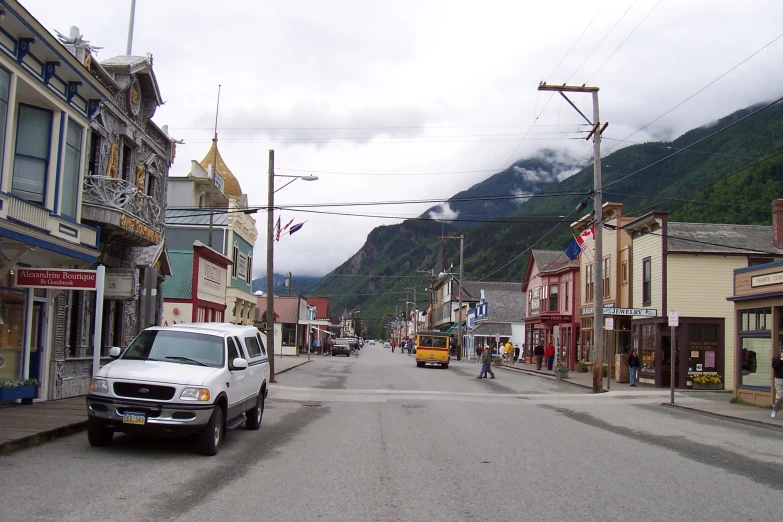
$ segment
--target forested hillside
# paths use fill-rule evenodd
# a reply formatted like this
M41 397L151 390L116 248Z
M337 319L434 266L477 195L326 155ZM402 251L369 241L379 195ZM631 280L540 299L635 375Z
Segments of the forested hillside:
M783 106L778 105L765 110L711 137L709 135L757 110L752 107L688 132L671 142L654 142L631 145L603 157L604 200L624 203L624 215L641 215L654 209L671 211L671 220L702 222L758 224L771 224L770 206L772 199L783 196ZM432 269L441 242L437 238L441 233L440 222L409 220L401 224L376 228L369 235L366 243L358 253L308 290L321 295L333 295L334 309L361 309L369 325L380 325L406 297L405 288L417 287L420 304L430 276L416 271ZM516 207L510 215L464 229L465 239L465 279L521 280L531 248L564 248L571 236L570 224L586 212L576 213L575 208L591 191L593 183L593 165L570 177L541 189L533 198ZM444 243L450 263L458 264L458 241ZM616 144L607 133L604 142L604 150ZM446 225L446 233L461 233L454 226ZM408 289L408 299L412 301L413 291ZM687 150L682 149L702 140ZM508 195L503 192L488 195Z

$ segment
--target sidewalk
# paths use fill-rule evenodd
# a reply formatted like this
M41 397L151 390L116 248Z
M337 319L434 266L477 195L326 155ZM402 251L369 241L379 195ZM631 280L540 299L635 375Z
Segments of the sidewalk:
M35 402L32 406L8 405L0 408L0 455L39 444L86 429L87 418L85 396L80 396L54 401ZM308 363L306 355L275 357L275 375L280 374ZM310 359L316 359L314 353Z
M510 365L504 363L502 368L506 370L513 371L555 379L555 372L546 370L544 366L541 370L537 370L535 364L517 363ZM568 378L561 381L565 383L574 385L588 389L592 389L592 373L578 373L574 371L569 371ZM610 390L616 385L618 389L622 389L630 392L641 391L645 389L644 387L638 387L632 388L626 383L618 383L612 381Z

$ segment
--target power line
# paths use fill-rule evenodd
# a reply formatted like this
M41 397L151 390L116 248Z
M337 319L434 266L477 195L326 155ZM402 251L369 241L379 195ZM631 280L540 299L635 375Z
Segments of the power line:
M625 138L625 140L617 140L621 142L627 140L631 137L640 132L686 103L699 94L710 87L758 54L781 38L783 37L783 32L781 34L742 60L710 82L668 110L656 118L646 124ZM605 152L607 153L618 145L619 143L608 148Z
M599 42L588 55L579 66L564 83L568 83L573 77L589 59L606 39L612 32L639 0L634 0L631 4L615 23Z
M549 76L548 78L552 78L555 73L570 54L575 47L587 31L597 17L600 12L600 9L585 27L585 28L566 53Z
M620 182L666 160L683 152L691 147L696 145L752 117L769 108L783 100L783 96L753 112L748 114L737 120L684 147L680 149L633 172L609 183L603 186L604 189Z
M585 84L590 82L590 81L611 59L627 41L646 20L652 13L662 2L664 0L659 0L641 21L634 28L629 34L619 45L612 53L586 81Z
M756 160L760 158L756 157L705 151L695 150L688 148L682 148L664 145L660 145L650 142L637 142L626 139L619 139L602 136L602 140L607 140L621 142L625 142L641 146L646 146L668 150L685 150L688 152L700 154L733 158ZM608 165L604 167L609 167Z

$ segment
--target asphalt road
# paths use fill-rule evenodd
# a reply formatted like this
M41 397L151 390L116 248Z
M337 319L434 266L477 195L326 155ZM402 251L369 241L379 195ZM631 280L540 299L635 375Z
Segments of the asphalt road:
M667 396L654 391L632 394L622 389L596 397L578 388L537 377L500 370L496 380L476 380L477 363L453 362L450 369L416 368L412 357L369 345L358 358L317 357L315 361L281 375L271 392L260 432L239 429L229 432L218 457L200 457L188 441L129 438L118 434L109 448L90 448L83 433L0 458L0 520L169 520L198 521L267 520L372 521L541 520L765 521L779 519L778 495L783 494L783 449L779 432L696 416L660 406Z

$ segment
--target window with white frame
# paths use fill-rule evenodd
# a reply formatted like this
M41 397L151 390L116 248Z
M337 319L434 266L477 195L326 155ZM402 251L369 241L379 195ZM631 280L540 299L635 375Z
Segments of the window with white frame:
M235 244L233 247L232 260L233 264L232 265L232 277L235 278L237 277L238 269L239 250L237 245Z
M46 179L49 165L52 123L52 111L30 105L20 104L18 114L16 145L13 170L12 193L20 198L43 205L45 201Z
M61 191L62 195L61 206L61 214L68 217L75 219L77 214L81 159L83 128L69 118L66 136L64 169L61 184Z

